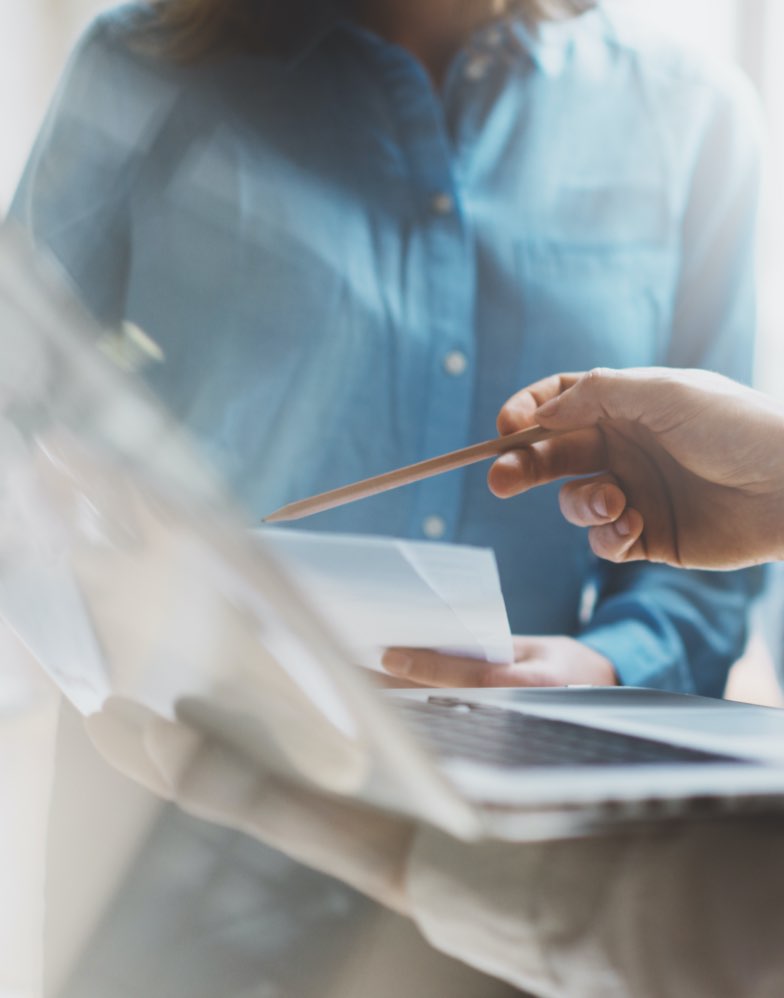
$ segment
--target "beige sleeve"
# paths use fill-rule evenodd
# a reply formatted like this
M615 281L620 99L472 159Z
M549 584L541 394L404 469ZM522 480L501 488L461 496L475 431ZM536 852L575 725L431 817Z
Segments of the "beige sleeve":
M409 910L432 945L539 996L593 998L773 998L784 993L784 820L730 820L621 833L610 837L536 844L487 844L468 846L432 831L421 831L409 859L406 886Z

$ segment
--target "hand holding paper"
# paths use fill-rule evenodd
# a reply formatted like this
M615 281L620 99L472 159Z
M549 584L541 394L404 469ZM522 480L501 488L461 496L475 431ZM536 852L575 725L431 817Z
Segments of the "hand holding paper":
M502 663L479 662L475 659L408 648L394 648L385 653L382 662L386 670L394 676L415 684L445 688L474 687L511 687L520 686L539 687L581 685L610 686L618 683L614 668L607 658L575 639L561 636L513 637L513 657Z
M439 650L481 661L480 669L489 662L506 663L512 661L512 643L494 557L488 549L381 538L269 529L259 532L267 548L280 558L322 616L343 634L356 653L355 663L378 669L383 649L394 646Z

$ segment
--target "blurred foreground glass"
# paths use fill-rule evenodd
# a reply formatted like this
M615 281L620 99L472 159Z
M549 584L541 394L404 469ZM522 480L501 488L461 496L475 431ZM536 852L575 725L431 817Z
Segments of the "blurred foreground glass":
M170 723L183 716L201 726L216 724L265 768L329 792L378 795L410 810L442 815L444 826L465 830L463 809L419 751L375 705L345 662L356 661L349 641L321 621L271 554L250 539L242 512L206 467L174 420L97 347L106 347L107 335L93 325L49 268L36 259L25 240L6 227L0 253L0 613L83 715L107 715L116 723L92 727L104 753L122 769L128 756L128 730L142 730L151 716ZM191 742L180 737L152 763L173 775L187 766ZM110 336L109 357L117 359L116 345Z

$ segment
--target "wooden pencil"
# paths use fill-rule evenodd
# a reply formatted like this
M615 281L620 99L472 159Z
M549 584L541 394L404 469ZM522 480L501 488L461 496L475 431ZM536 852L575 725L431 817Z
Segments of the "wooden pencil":
M514 450L520 449L553 437L556 433L535 425L529 428L416 463L288 504L265 517L263 522L272 523L296 520L437 475L489 459Z

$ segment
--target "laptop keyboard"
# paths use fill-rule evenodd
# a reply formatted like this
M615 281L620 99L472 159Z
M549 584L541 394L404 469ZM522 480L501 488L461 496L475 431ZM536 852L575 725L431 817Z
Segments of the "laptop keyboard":
M645 738L603 730L567 721L538 716L449 697L431 696L426 702L399 697L390 697L389 702L404 724L440 758L458 758L498 767L621 766L678 763L716 763L739 762L736 758L668 744Z

